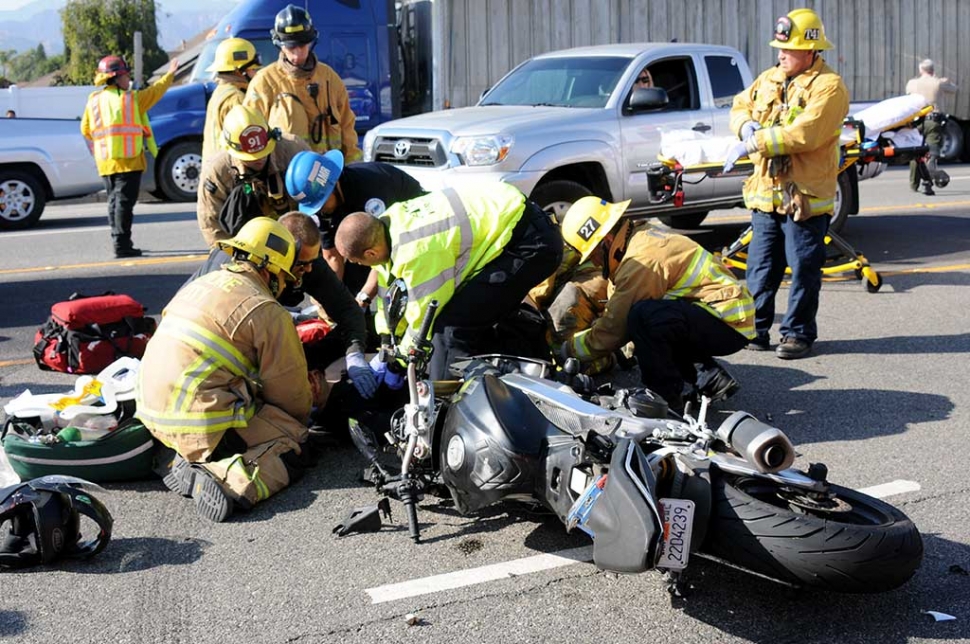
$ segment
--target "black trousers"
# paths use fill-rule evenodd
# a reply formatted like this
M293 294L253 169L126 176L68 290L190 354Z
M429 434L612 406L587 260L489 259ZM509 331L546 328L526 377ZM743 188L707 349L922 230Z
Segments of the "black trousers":
M695 384L697 379L697 364L704 368L715 367L713 356L731 355L744 348L748 340L733 328L699 306L684 300L643 300L633 305L628 316L628 333L635 346L635 353L641 372L642 384L661 396L673 407L679 407L685 383Z
M137 171L105 175L103 179L108 199L108 221L115 251L132 249L131 231L133 219L133 210L138 197L142 172Z
M450 300L442 308L436 319L432 334L433 353L429 370L431 379L449 379L448 366L457 359L471 355L504 351L502 339L495 332L494 325L517 309L531 289L556 271L562 259L563 242L560 230L553 224L549 216L531 201L527 201L525 210L503 252L462 285Z

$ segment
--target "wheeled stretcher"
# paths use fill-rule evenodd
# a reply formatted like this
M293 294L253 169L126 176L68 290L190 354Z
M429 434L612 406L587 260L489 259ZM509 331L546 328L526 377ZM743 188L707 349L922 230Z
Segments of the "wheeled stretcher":
M845 120L841 138L841 159L839 173L849 171L854 165L858 171L873 163L905 163L916 160L921 176L929 180L930 174L924 162L928 149L912 125L934 109L918 96L905 96L883 101ZM723 162L709 159L722 157L724 152L738 142L732 137L717 139L679 141L662 149L657 162L647 168L647 180L650 202L656 204L672 203L677 208L684 204L684 183L696 183L711 178L750 174L753 166L750 160L740 159L729 173L723 173ZM824 243L837 252L822 268L823 275L842 275L850 272L861 281L869 292L875 293L882 287L882 279L863 255L835 232L828 232ZM732 244L721 251L722 260L730 266L746 271L747 248L752 238L752 229L749 225ZM688 179L684 175L694 175L697 179Z

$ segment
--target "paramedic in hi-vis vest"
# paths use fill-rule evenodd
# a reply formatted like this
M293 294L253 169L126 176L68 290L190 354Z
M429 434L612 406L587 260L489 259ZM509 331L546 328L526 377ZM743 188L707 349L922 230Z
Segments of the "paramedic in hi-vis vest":
M688 394L705 394L716 400L730 397L740 386L712 357L738 353L754 336L754 302L746 287L708 251L686 236L665 233L645 223L636 224L622 216L630 202L613 204L592 196L577 200L566 213L562 225L562 239L580 254L579 264L592 260L613 288L603 315L562 345L558 355L562 362L572 356L585 364L609 355L632 340L643 385L664 398L670 409L682 414L685 404L685 384L694 387Z
M756 304L755 337L748 349L770 350L769 331L774 321L775 299L787 266L792 269L787 308L780 326L781 341L776 350L777 358L798 359L809 354L817 337L816 317L826 254L824 240L834 208L840 162L839 134L849 106L848 92L840 76L826 64L819 52L833 48L818 14L803 7L777 19L771 46L778 49L778 64L760 75L751 85L735 97L730 116L730 127L741 140L730 152L723 169L727 173L741 156L751 156L755 173L744 183L744 204L752 210L752 238L748 251L746 280Z
M146 170L145 147L155 156L157 150L147 113L160 99L172 83L178 64L177 58L172 60L165 75L143 91L131 89L130 69L124 59L118 56L105 56L99 63L94 85L106 85L89 96L81 123L81 131L94 155L99 173L103 178L108 198L108 216L116 258L127 258L141 256L143 251L133 246L131 235L133 209L138 197L142 173Z
M226 116L233 107L242 104L249 83L254 75L260 68L260 57L252 43L242 38L228 38L220 43L216 50L213 63L205 70L215 73L216 87L208 101L203 136L202 156L204 161L222 149L219 144Z
M319 36L306 9L290 4L276 15L274 28L271 32L273 44L281 50L278 60L268 65L257 74L248 87L244 104L253 107L266 116L271 127L277 127L306 141L313 151L325 152L333 149L342 151L346 164L362 160L362 154L355 129L355 114L351 109L347 90L340 76L329 66L319 61L313 50Z
M326 385L319 371L308 372L303 349L290 315L277 301L286 283L294 280L293 267L299 252L292 233L276 220L259 216L245 224L236 236L220 245L234 259L217 271L203 275L180 290L164 309L160 325L145 350L136 390L137 414L155 438L168 448L157 460L166 487L193 500L200 515L212 521L223 522L235 508L247 509L275 494L303 473L310 407L325 402Z
M348 215L339 225L334 242L339 253L349 261L376 269L380 295L397 278L407 285L406 321L413 332L420 328L432 300L439 304L432 328L433 351L428 372L433 380L450 379L448 367L458 358L485 353L504 353L502 347L510 340L497 334L494 326L519 308L531 288L554 273L562 258L562 237L548 215L511 184L488 182L447 189L393 205L378 217L362 211ZM387 328L383 313L383 298L379 297L375 325L379 335L397 331ZM402 344L406 350L412 339L409 331Z

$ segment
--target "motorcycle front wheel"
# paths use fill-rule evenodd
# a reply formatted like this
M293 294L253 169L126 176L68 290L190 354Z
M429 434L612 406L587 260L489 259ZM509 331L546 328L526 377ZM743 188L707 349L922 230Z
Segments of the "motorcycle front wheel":
M922 559L923 547L920 535L912 521L900 511L884 502L847 488L830 485L830 495L825 500L813 500L800 492L765 479L737 476L712 471L713 510L703 550L736 565L785 582L845 593L870 593L887 591L902 585L914 574Z

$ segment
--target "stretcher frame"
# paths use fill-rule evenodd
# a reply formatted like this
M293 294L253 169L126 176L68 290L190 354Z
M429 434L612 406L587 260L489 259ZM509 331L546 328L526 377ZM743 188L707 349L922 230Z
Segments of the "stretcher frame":
M683 183L698 183L707 178L750 174L754 164L748 159L739 160L729 173L723 172L723 163L704 163L685 167L675 160L661 156L658 162L647 169L649 198L652 204L674 203L676 208L684 204ZM928 146L894 147L891 140L880 136L875 140L865 139L865 125L860 121L847 117L844 125L856 131L856 140L843 145L839 173L845 172L855 164L893 160L899 162L917 161L920 177L929 178L929 172L925 164ZM840 276L851 272L870 293L878 292L883 284L882 279L863 254L834 232L829 231L824 237L825 245L838 251L838 255L827 260L821 270L823 276ZM749 225L731 245L716 253L727 266L746 271L747 250L753 235L753 228ZM908 126L931 112L933 107L928 105L913 115L884 128L883 132ZM701 174L696 181L685 180L684 174ZM786 266L785 275L791 275L791 268Z

